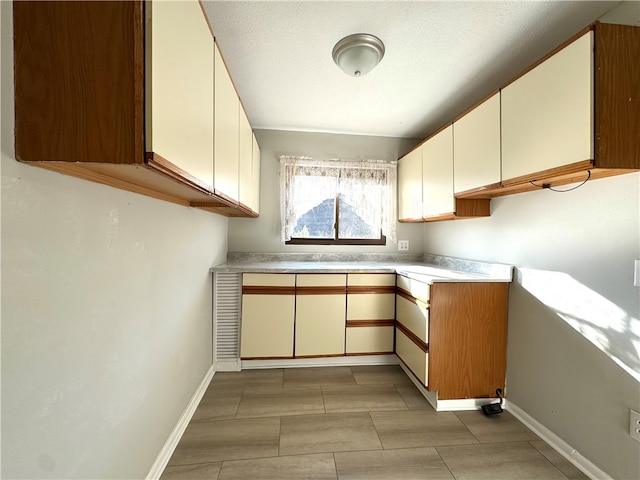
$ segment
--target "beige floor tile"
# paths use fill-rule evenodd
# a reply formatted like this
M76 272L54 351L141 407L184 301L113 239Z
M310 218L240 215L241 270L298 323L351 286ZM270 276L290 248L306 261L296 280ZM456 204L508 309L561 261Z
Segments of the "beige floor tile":
M396 389L409 409L412 410L420 410L424 409L429 410L433 410L433 408L426 399L418 390L412 383L408 385L396 385Z
M242 393L242 388L234 388L230 389L224 388L219 388L215 389L210 387L206 392L199 404L192 418L193 422L201 421L222 420L235 418Z
M562 472L566 476L571 480L588 480L588 477L545 442L541 440L536 440L528 442L533 446Z
M334 454L336 465L340 480L453 480L453 477L437 452L434 448L414 448L410 449L401 449L378 451L352 452L339 452Z
M382 443L385 449L424 447L446 445L473 444L478 442L452 412L438 412L426 410L412 410L414 411L382 412L371 412L371 416Z
M204 464L177 466L170 466L165 469L161 477L161 480L217 480L221 469L222 463L206 463Z
M331 453L308 455L288 456L250 460L230 461L224 463L218 480L298 480L302 479L333 480L337 478L334 459Z
M400 410L407 410L408 408L400 395L393 385L357 385L355 386L334 386L322 387L323 396L326 412L354 412Z
M193 422L188 426L169 463L170 466L223 461L228 460L269 457L278 455L278 444L280 428L280 418L263 418L201 422Z
M272 416L324 413L324 406L320 387L294 387L290 388L272 387L245 388L237 412L237 418L263 417Z
M280 448L280 455L289 455L330 452L381 449L382 447L372 421L368 413L342 413L338 414L328 414L293 416L281 417Z
M349 366L339 366L335 367L292 368L284 370L284 387L297 386L319 386L342 385L355 385L355 379Z
M481 410L455 412L458 417L481 443L512 442L534 440L540 439L525 426L509 413L505 411L500 414L487 416L483 414Z
M239 372L216 372L209 387L216 389L221 387L225 388L242 387L240 388L262 386L277 386L282 387L283 379L283 369L255 369L253 370L243 370Z
M552 480L567 480L565 476L550 462L528 442L503 443L437 447L437 450L452 473L457 480L509 479Z
M398 365L367 365L365 366L355 366L351 367L354 376L357 384L362 385L384 384L407 385L413 384L404 372Z

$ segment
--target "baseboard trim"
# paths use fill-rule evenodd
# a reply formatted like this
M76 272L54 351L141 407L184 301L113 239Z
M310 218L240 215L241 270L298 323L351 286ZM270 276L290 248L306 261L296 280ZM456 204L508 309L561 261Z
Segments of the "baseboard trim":
M561 438L539 422L511 401L506 401L506 410L517 419L535 433L567 460L591 479L596 480L613 480L613 478L594 464Z
M197 388L187 406L180 417L159 453L145 480L152 480L159 479L168 463L184 432L185 431L212 379L216 370L212 364Z
M234 359L232 360L217 360L215 367L215 370L221 372L236 372L241 371L241 363L240 359Z
M387 355L375 355L328 357L288 359L242 360L241 365L242 369L290 368L303 367L318 367L341 366L376 365L395 365L400 362L395 354Z

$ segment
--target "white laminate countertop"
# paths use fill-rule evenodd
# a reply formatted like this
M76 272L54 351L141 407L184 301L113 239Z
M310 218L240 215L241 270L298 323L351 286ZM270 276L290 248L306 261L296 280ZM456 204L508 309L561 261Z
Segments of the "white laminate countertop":
M211 271L215 273L397 273L425 283L446 282L512 282L512 267L508 265L496 264L483 264L492 265L497 268L486 268L476 272L448 268L438 265L423 263L344 261L265 261L263 262L229 262L212 267Z

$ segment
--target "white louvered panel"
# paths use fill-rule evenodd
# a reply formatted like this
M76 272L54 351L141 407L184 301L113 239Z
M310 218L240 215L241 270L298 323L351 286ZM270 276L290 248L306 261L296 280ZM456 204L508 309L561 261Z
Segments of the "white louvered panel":
M241 275L237 273L214 273L214 324L216 352L216 360L235 360L239 359L239 342Z

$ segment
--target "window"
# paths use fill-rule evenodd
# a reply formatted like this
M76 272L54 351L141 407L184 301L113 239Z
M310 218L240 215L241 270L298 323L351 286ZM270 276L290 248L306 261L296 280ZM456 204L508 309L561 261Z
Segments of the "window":
M356 161L330 160L320 161L305 157L282 156L280 173L281 197L282 239L286 244L320 244L385 245L387 239L395 243L396 211L396 162L390 162L374 160Z

